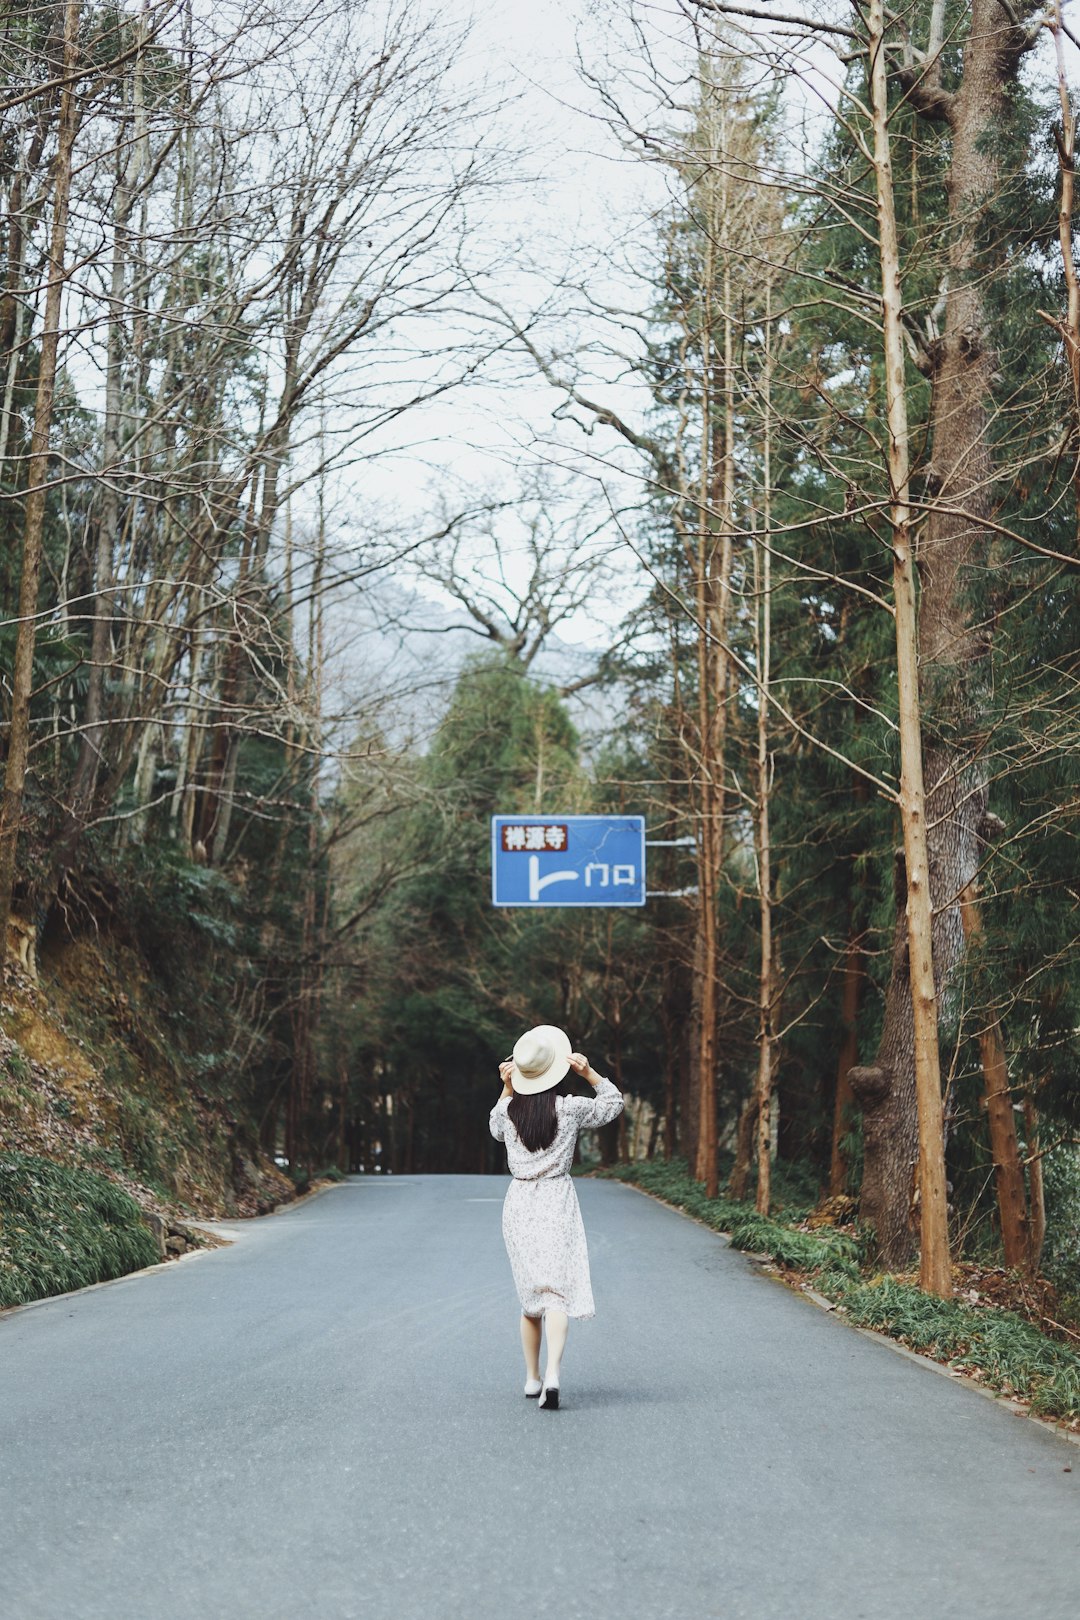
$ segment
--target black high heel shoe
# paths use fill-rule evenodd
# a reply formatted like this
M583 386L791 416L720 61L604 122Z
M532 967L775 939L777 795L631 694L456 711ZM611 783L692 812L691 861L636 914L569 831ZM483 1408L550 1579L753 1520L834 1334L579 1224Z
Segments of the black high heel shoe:
M546 1411L559 1410L559 1386L545 1387L541 1392L539 1399L540 1408Z

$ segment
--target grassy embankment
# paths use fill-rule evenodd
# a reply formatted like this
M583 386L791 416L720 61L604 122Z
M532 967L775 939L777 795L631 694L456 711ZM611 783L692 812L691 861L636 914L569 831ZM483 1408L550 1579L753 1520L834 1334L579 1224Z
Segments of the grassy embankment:
M0 1309L129 1273L163 1257L164 1234L182 1220L260 1213L293 1196L293 1185L259 1150L254 1125L226 1089L229 1073L223 1060L214 1073L206 1050L226 1043L194 973L178 983L159 972L131 940L116 939L103 930L97 937L62 943L46 954L35 977L9 965L0 996ZM171 1247L180 1250L192 1245L172 1236Z
M136 1200L103 1175L20 1152L0 1155L0 1309L110 1279L157 1262L159 1249Z
M910 1277L874 1274L868 1269L865 1246L855 1227L807 1226L812 1200L798 1201L799 1187L777 1218L762 1218L751 1205L724 1198L707 1199L703 1185L690 1179L684 1161L658 1161L616 1166L600 1173L634 1184L729 1236L734 1248L766 1256L793 1280L805 1280L853 1324L881 1332L993 1389L1028 1403L1033 1414L1080 1427L1080 1352L1013 1311L963 1298L941 1299L922 1293Z

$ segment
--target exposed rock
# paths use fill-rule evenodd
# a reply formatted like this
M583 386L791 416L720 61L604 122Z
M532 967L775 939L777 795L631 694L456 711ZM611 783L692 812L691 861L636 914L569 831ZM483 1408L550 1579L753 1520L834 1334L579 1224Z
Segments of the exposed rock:
M143 1211L143 1218L150 1231L157 1245L159 1256L163 1259L167 1253L166 1246L166 1234L167 1230L165 1221L160 1215L153 1211Z

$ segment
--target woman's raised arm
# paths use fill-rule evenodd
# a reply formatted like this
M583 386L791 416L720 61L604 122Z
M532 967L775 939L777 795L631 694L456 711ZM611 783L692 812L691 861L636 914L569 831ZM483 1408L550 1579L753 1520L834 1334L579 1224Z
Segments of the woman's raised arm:
M500 1106L513 1096L511 1077L512 1069L512 1059L502 1060L499 1066L500 1076L503 1083L503 1092L489 1114L489 1127L493 1138L501 1141L505 1139L505 1131L506 1109Z
M622 1112L624 1107L623 1095L613 1083L593 1069L584 1055L575 1051L570 1057L570 1067L593 1087L595 1094L593 1098L572 1098L574 1113L579 1129L589 1129L608 1124Z

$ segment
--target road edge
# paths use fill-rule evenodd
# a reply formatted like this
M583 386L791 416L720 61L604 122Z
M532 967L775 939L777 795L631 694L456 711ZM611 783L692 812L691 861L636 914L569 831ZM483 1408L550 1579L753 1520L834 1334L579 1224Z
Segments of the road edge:
M205 1257L233 1244L237 1239L232 1236L225 1236L212 1247L192 1249L171 1260L166 1260L66 1292L49 1295L17 1305L0 1308L0 1326L16 1315L121 1284L157 1273L175 1270L177 1266ZM293 1200L275 1206L261 1215L233 1218L246 1223L262 1220L285 1214L346 1183L330 1180ZM189 1220L184 1223L196 1231L205 1230L220 1238L220 1232L215 1230L224 1223Z
M991 1389L961 1372L916 1351L899 1341L873 1329L861 1327L852 1322L822 1295L791 1281L765 1257L755 1257L744 1251L732 1250L763 1278L777 1283L789 1293L801 1299L847 1328L884 1346L893 1352L989 1400L1073 1446L1080 1447L1080 1434L1031 1413L1025 1403ZM730 1235L717 1230L687 1211L630 1181L613 1181L618 1185L640 1194L705 1230L731 1248Z

